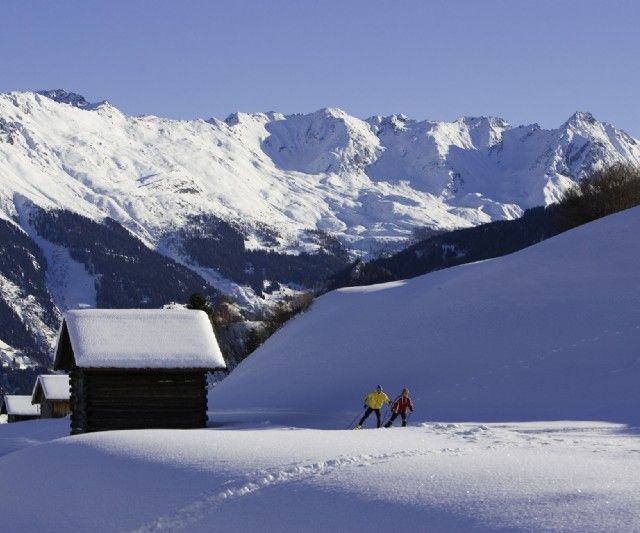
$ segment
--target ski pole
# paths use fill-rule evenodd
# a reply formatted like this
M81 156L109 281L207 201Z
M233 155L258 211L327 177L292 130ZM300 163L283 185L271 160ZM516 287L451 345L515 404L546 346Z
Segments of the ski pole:
M383 428L389 420L390 420L392 412L388 405L385 405L385 414L383 418L383 422L384 421L381 425Z
M357 414L355 418L351 421L347 428L348 429L352 429L352 428L359 417L363 416L365 411L362 411L362 413Z
M385 406L388 411L385 416L385 418L383 426L385 426L389 422L391 417L393 413L391 406L395 405L396 401L400 399L401 395L387 405L385 405Z

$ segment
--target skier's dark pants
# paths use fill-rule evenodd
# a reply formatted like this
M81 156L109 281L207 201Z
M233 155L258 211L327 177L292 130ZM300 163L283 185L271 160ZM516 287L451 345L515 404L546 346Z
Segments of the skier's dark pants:
M400 415L402 419L402 425L404 428L407 424L407 417L406 413L401 413L394 412L389 420L385 425L385 427L391 427L391 426L396 418Z
M381 424L381 413L380 409L373 409L369 407L367 407L366 411L361 419L357 425L362 426L363 423L368 417L372 412L375 412L377 419L377 427L380 428Z

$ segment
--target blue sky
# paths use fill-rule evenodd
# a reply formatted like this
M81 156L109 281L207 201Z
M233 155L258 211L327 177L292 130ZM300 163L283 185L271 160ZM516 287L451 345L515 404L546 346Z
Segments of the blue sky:
M640 84L640 2L579 0L495 1L285 1L281 0L249 1L52 1L4 0L0 5L0 91L60 88L76 91L92 101L107 99L125 112L183 118L225 116L234 111L310 112L325 106L338 106L359 117L400 112L419 119L451 120L463 115L498 115L515 124L537 122L546 127L556 127L577 110L586 110L640 138L639 88Z

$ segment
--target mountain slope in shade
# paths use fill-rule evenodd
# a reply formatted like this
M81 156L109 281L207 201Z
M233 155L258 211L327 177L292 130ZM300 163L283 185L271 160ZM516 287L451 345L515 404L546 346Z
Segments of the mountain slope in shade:
M443 270L406 281L337 290L318 299L307 313L294 319L272 337L211 393L211 406L217 411L253 412L258 419L322 427L341 427L358 413L364 394L381 383L393 397L404 387L411 389L416 406L413 421L444 420L486 420L493 421L574 419L631 422L640 420L638 413L640 369L637 350L640 339L640 274L637 269L640 253L637 231L640 226L640 208L634 208L572 230L509 256Z

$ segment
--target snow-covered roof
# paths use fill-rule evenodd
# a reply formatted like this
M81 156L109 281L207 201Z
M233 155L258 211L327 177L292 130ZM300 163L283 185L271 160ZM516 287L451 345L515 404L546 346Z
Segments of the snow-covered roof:
M69 311L65 316L58 340L54 369L70 370L75 366L82 368L116 368L139 369L161 368L166 369L218 369L226 366L208 317L203 311L180 309L143 310L139 309L87 309Z
M39 375L35 384L32 396L32 403L40 403L42 399L49 400L70 400L70 390L69 375Z
M31 402L31 396L25 395L5 395L3 401L2 409L1 410L3 414L18 416L40 416L40 404L33 405Z

